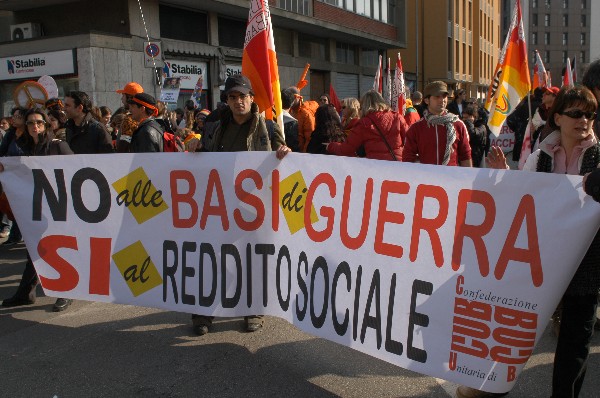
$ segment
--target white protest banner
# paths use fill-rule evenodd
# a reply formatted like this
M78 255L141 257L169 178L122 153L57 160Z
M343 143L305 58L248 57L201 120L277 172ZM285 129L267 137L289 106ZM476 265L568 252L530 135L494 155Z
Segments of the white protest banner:
M20 226L46 295L153 307L176 311L221 316L264 314L281 317L303 330L411 370L493 392L509 391L523 368L592 239L600 223L600 206L581 191L581 177L553 174L424 165L292 153L279 162L273 152L124 154L2 158L5 169L0 178Z
M181 79L177 77L170 77L164 79L162 89L161 87L160 101L168 103L177 103L178 98L179 96Z
M491 142L490 145L499 147L506 153L513 151L515 143L515 133L504 123L501 128L498 136L490 135Z

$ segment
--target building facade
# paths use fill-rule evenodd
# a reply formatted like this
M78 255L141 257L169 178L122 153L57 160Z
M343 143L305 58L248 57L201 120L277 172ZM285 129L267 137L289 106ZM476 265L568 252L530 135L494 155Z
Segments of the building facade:
M90 93L95 104L108 106L115 110L120 104L120 96L114 92L130 81L138 81L147 91L159 98L162 80L166 77L181 77L181 92L173 106L180 106L189 98L198 82L202 84L202 106L213 109L219 100L223 82L227 76L241 70L241 61L250 1L243 0L151 0L140 2L136 0L75 1L65 0L5 0L0 3L0 33L0 111L5 115L14 104L13 92L25 81L49 74L56 81L60 98L70 90L77 89ZM372 87L379 56L391 48L406 47L404 0L268 0L270 8L278 59L281 87L293 85L298 81L306 64L310 64L309 85L301 91L305 98L315 98L328 91L331 83L340 97L358 97ZM158 50L160 54L153 60L149 55ZM148 42L157 43L158 47L149 46Z
M501 44L500 31L500 0L409 0L406 4L406 29L407 45L405 50L400 49L406 78L412 88L422 91L426 84L435 80L444 80L452 91L461 88L466 89L468 97L484 99L497 62Z
M575 70L580 79L590 61L600 58L600 27L597 23L600 19L600 2L592 0L529 0L527 6L529 13L528 33L530 60L533 60L533 52L537 49L547 70L551 72L552 85L561 87L562 77L568 58L571 62L575 61Z

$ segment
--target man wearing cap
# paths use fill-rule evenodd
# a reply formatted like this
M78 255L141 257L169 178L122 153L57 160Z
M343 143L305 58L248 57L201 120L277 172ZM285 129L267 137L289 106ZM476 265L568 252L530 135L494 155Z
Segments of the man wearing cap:
M236 74L227 78L225 85L226 100L228 107L221 112L219 121L215 123L214 129L207 138L203 150L213 152L264 151L272 151L276 149L276 155L280 160L291 150L285 144L280 128L276 123L272 123L272 131L271 135L265 119L259 112L258 106L254 101L254 94L250 80L245 76ZM213 317L201 315L192 315L192 319L194 330L199 336L208 333ZM245 317L245 331L252 332L262 329L264 322L264 316L254 315ZM200 141L194 138L188 144L189 151L193 152Z
M154 117L158 115L158 109L156 101L154 97L146 93L138 93L128 100L129 108L132 119L138 123L138 127L131 136L121 135L120 140L129 141L129 152L136 153L163 152L163 130L161 126Z
M426 86L424 92L424 102L427 106L422 119L411 126L406 135L406 140L403 153L403 161L410 162L420 161L420 163L427 164L471 167L472 163L468 132L465 125L455 114L449 113L446 109L448 97L447 84L441 81L433 81Z
M126 109L129 109L129 105L127 101L131 99L134 95L145 92L144 91L141 85L135 82L130 82L125 85L123 89L119 90L116 90L116 92L122 94L121 101L123 105Z

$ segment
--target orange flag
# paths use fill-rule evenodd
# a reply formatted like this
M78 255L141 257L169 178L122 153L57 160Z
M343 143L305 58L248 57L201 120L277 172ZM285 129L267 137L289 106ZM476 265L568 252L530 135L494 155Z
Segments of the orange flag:
M531 87L525 39L521 13L520 0L516 0L515 10L510 28L496 70L486 103L486 108L491 111L488 126L494 135L498 136L507 117L515 108L524 96L528 94Z
M275 110L275 115L278 123L283 131L283 119L278 66L268 1L264 0L251 0L242 59L242 74L250 79L255 95L254 99L259 107L260 111L264 111L267 119L273 119L273 106Z

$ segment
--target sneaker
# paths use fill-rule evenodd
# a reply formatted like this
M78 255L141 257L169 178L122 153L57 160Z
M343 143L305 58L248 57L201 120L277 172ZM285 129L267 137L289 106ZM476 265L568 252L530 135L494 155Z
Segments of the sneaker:
M508 394L508 392L502 393L495 393L487 392L475 389L470 387L464 386L459 386L456 391L456 398L487 398L500 397L504 396Z
M200 336L207 334L212 323L214 317L209 316L197 315L193 314L192 319L193 329L196 334Z
M53 311L56 312L60 312L65 310L71 305L73 300L72 299L58 298L55 303L53 307Z
M264 316L254 315L252 316L247 316L244 318L245 322L245 330L248 332L254 332L259 330L263 327L264 323Z

